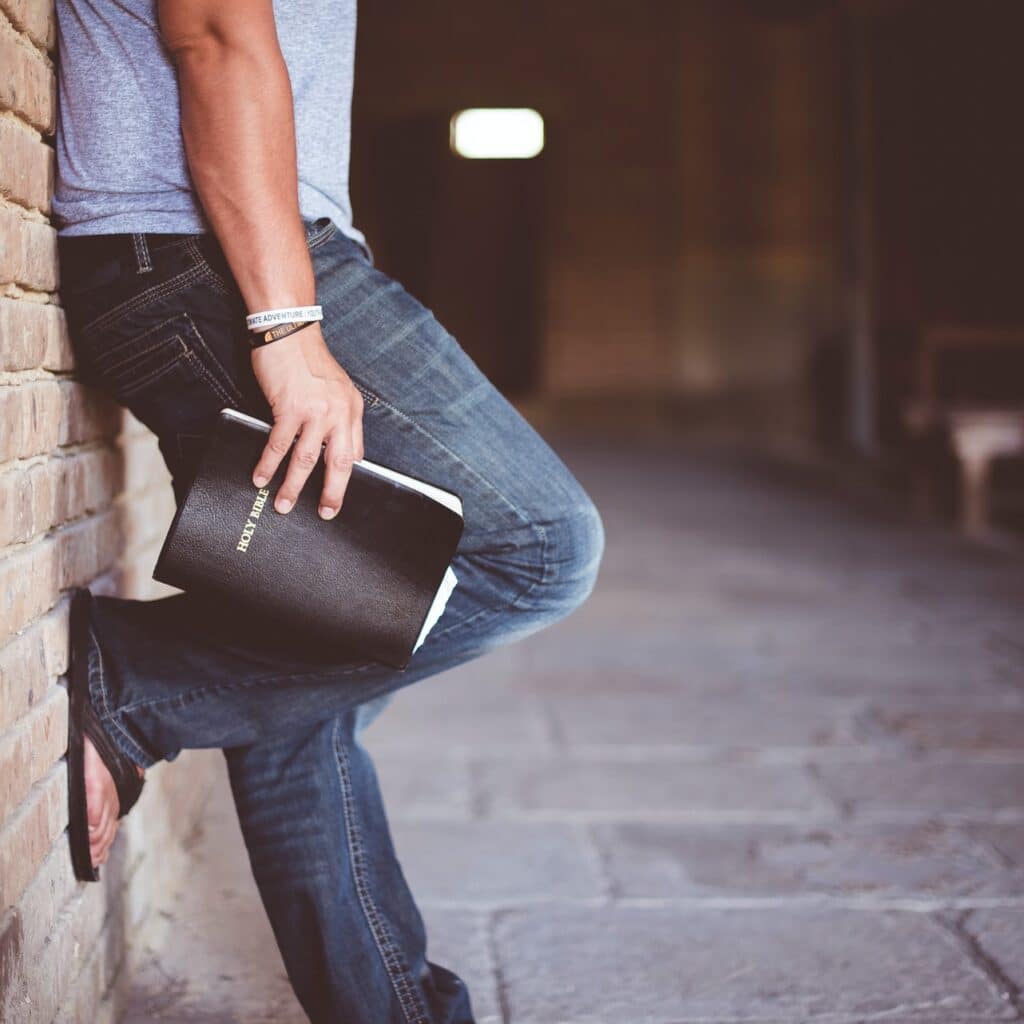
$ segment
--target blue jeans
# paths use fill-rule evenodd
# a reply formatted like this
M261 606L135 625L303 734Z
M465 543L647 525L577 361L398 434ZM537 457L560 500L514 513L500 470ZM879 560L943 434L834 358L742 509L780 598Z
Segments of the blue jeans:
M372 254L326 218L305 221L327 345L364 397L364 456L460 494L466 525L453 564L459 582L439 622L403 671L367 660L344 660L247 630L245 621L188 593L145 602L107 596L93 597L90 695L120 749L144 767L199 746L223 748L250 863L292 984L311 1021L353 1024L463 1024L473 1019L467 987L454 973L427 960L424 926L394 851L373 764L359 734L396 690L526 636L571 613L593 589L604 545L603 523L590 497L561 460L491 383L428 309L373 265ZM220 408L228 404L269 421L273 417L251 371L242 300L216 236L139 234L60 240L62 295L81 378L106 391L155 432L180 503L206 431Z

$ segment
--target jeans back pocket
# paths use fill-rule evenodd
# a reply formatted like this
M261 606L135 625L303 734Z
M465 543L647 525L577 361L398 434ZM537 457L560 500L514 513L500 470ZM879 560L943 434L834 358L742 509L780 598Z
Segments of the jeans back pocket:
M191 370L180 365L189 361L191 350L185 338L191 329L185 313L172 316L137 335L96 350L93 354L93 366L96 376L110 392L120 399L128 399L131 395L168 374Z
M186 309L154 316L135 315L119 322L118 329L99 333L80 340L80 354L86 362L86 375L89 381L109 394L161 437L193 429L197 423L205 423L224 406L238 408L242 403L238 388L211 353L193 318Z

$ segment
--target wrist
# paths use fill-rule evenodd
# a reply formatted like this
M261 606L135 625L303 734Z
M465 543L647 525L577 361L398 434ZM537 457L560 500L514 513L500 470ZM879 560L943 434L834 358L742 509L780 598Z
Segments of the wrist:
M264 354L274 352L279 356L288 358L301 357L311 364L319 359L324 352L329 353L323 338L320 322L311 322L302 329L271 342L254 345L250 356L254 362L260 360Z
M320 321L323 315L322 308L319 304L308 304L279 307L267 307L256 312L252 312L246 315L246 326L251 331L256 331L271 327L294 322Z

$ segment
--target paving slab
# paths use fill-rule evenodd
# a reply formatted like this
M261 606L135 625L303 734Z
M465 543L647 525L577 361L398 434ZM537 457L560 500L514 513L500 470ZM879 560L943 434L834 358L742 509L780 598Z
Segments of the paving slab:
M833 818L836 810L802 766L746 763L725 760L707 761L618 760L610 756L595 759L541 756L529 758L478 758L470 768L478 793L478 805L483 815L496 818L553 817L593 820L610 817L622 818L699 817L718 820L745 819Z
M1024 868L1024 824L1011 825L995 824L971 825L971 831L977 840L986 843L1005 864Z
M871 713L871 725L881 738L892 739L910 750L925 751L948 750L990 752L1005 750L1024 755L1024 709L1012 706L996 707L974 706L965 702L954 706L908 709L904 707L874 708Z
M1024 909L1008 909L996 908L972 911L965 919L963 927L977 942L981 953L992 961L995 967L1007 983L1023 1016L1024 1012L1024 943Z
M389 815L395 817L424 817L434 819L457 819L470 817L472 805L472 794L469 772L464 759L438 754L423 753L415 754L393 751L386 756L374 756L381 787L386 796ZM367 732L366 747L372 753L376 753L372 729Z
M468 694L461 678L451 683L440 679L435 687L429 679L423 687L412 686L396 694L387 710L366 731L367 744L378 750L389 748L434 752L441 755L456 746L464 746L492 748L502 746L543 750L553 747L550 726L540 702L520 693L504 690L482 677Z
M960 828L929 822L911 825L845 824L838 827L795 828L787 826L636 824L596 825L590 828L616 895L626 898L833 897L884 901L912 899L949 900L980 892L1012 898L1024 895L1024 878L1019 870L1009 866L988 844Z
M877 814L895 816L947 815L957 817L986 819L999 814L1024 815L1024 763L981 763L964 759L942 759L898 760L886 755L871 763L822 764L817 768L824 788L857 815Z
M435 822L396 821L393 830L395 845L411 887L418 897L428 902L487 905L550 900L598 900L604 897L607 887L596 850L583 830L570 825L515 823L496 821L450 822L440 829Z
M577 696L551 696L544 699L543 707L551 717L558 739L566 746L616 744L669 747L718 747L754 749L780 747L833 747L860 744L857 722L864 710L864 702L831 698L805 698L799 695L773 695L763 692L748 692L731 696L689 692L680 684L675 693L655 694L625 692L617 694L581 694Z
M583 909L553 907L503 913L496 922L496 945L510 1018L520 1024L623 1024L657 1024L709 1020L754 1021L916 1020L931 1023L972 1018L995 1021L1017 1019L1015 1011L949 933L923 914L784 909L684 910L611 908Z

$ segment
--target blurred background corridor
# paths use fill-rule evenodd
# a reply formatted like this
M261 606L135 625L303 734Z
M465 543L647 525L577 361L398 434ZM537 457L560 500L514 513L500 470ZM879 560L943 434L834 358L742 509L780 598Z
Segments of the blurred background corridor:
M361 8L353 157L353 206L379 265L421 299L566 459L604 511L608 549L597 590L578 613L544 634L401 694L367 737L376 753L403 863L428 919L433 955L472 981L480 1019L505 1024L677 1024L682 1021L1024 1020L1024 579L1019 536L1024 520L1024 290L1021 285L1024 159L1020 118L1024 8L1017 0L613 0L601 4L377 1ZM190 843L203 884L166 898L172 938L153 948L135 984L127 1020L301 1021L263 920L223 785ZM479 147L525 145L529 155L479 159L460 151L455 117L481 110ZM510 108L538 114L521 139L485 112ZM215 891L241 910L231 921L211 920Z
M1024 402L1024 302L1018 250L1024 226L1024 145L1019 128L1024 7L1015 0L620 0L598 4L408 3L380 0L361 12L352 174L356 218L370 237L378 263L427 303L504 392L558 413L631 427L649 422L852 458L926 511L945 520L962 517L976 530L1024 523L1021 407ZM466 160L450 144L449 121L461 109L532 108L544 119L544 148L533 159Z

